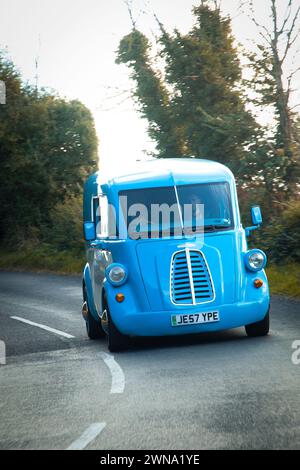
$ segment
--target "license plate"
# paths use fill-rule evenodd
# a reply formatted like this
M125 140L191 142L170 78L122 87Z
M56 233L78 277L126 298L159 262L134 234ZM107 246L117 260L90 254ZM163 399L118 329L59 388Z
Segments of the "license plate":
M205 312L193 314L188 314L172 315L171 320L172 327L173 326L184 326L194 324L199 324L216 322L220 320L218 311L213 311L209 312Z

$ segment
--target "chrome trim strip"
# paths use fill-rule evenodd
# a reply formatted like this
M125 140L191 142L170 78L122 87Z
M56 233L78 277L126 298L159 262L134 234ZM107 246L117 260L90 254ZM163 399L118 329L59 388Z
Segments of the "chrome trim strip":
M192 304L195 305L196 305L195 293L193 277L191 262L190 255L190 251L188 247L185 248L185 249L187 264L189 277L191 293L192 297Z

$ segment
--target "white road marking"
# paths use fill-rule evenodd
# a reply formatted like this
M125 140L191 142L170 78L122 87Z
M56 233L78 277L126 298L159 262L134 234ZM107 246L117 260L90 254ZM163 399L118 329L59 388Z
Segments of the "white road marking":
M66 450L82 450L99 435L106 425L106 423L93 423L86 429L82 435L69 446Z
M33 326L38 327L42 329L64 337L69 339L74 338L74 336L56 329L50 327L42 324L36 323L26 319L16 316L11 316L10 318L14 319L19 321Z
M125 376L122 369L119 364L115 361L114 356L103 352L100 355L100 356L110 370L112 378L111 389L110 393L113 394L119 394L124 392L125 384Z

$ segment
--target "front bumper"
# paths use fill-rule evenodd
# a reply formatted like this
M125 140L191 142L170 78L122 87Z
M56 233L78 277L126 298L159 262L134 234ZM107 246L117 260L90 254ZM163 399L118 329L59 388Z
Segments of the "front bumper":
M160 336L175 335L192 334L204 332L224 330L239 327L260 321L264 318L268 311L269 307L269 296L267 295L256 301L246 302L247 301L231 304L218 306L216 305L199 305L197 310L185 309L166 311L154 311L138 312L133 309L126 308L126 300L122 304L118 304L113 297L108 300L110 309L110 313L115 324L121 333L128 335L139 336ZM172 315L177 314L210 312L215 310L219 311L220 320L218 322L192 325L178 326L174 327L171 323L171 319Z

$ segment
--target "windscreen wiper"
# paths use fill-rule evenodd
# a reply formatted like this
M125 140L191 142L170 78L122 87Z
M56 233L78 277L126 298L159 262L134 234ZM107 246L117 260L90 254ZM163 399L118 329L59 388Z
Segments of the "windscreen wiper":
M227 229L231 227L227 225L223 225L219 224L221 225L205 225L204 227L204 231L216 231L220 229L222 230L223 229Z

